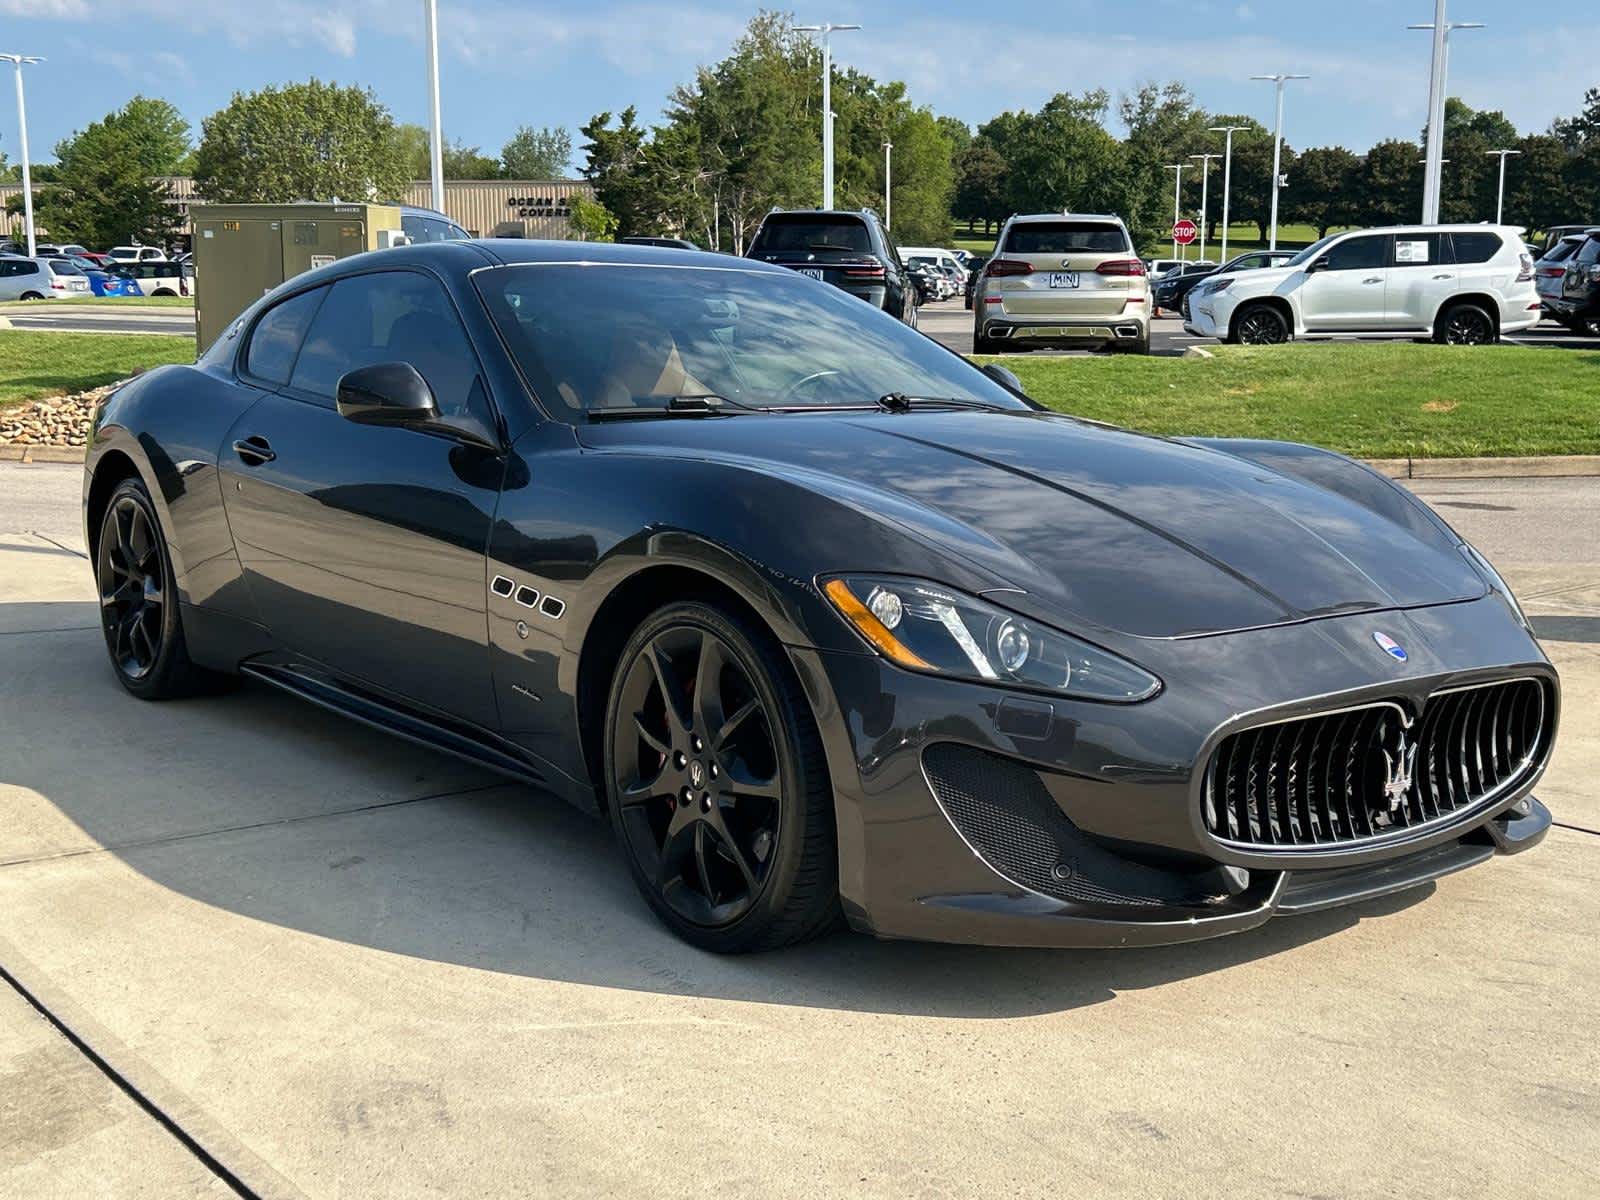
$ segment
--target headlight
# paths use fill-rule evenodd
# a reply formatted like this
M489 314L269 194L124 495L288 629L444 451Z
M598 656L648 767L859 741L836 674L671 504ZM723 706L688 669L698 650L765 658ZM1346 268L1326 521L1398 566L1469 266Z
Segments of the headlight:
M1481 553L1469 544L1462 543L1459 548L1462 553L1486 580L1493 589L1501 593L1522 625L1531 632L1532 627L1510 588L1498 572Z
M1129 703L1148 699L1159 691L1162 683L1148 672L1087 643L981 600L922 580L889 576L849 576L827 579L822 589L847 622L872 646L890 660L908 669L1101 701Z
M1214 294L1222 292L1231 287L1234 281L1230 279L1226 279L1213 282L1203 286L1208 294Z

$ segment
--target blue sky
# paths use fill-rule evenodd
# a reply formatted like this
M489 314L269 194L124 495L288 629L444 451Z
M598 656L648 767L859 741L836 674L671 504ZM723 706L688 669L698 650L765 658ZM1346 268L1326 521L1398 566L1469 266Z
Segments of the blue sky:
M1271 86L1247 81L1249 74L1293 70L1314 76L1291 93L1285 135L1297 146L1340 142L1357 150L1387 136L1417 136L1427 96L1428 36L1403 26L1432 19L1432 0L1121 0L919 0L810 0L795 11L800 22L859 21L866 31L835 36L838 59L882 78L904 78L916 100L975 124L1005 108L1034 107L1057 90L1104 86L1114 94L1150 79L1182 78L1213 111L1242 111L1271 121ZM0 0L0 51L45 55L50 61L28 70L28 105L34 158L47 160L56 141L140 92L170 98L196 127L236 90L316 76L371 86L401 121L426 121L421 0ZM475 0L439 0L445 135L495 152L518 123L578 126L597 111L633 105L655 117L670 87L723 55L756 6L719 0ZM1594 1L1537 8L1495 0L1451 0L1451 20L1483 20L1488 29L1458 33L1452 41L1451 91L1476 107L1502 108L1524 132L1542 131L1554 116L1576 112L1585 87L1600 83L1593 57L1570 49L1593 40L1593 22L1578 15ZM0 148L15 161L18 151L16 113L8 80L0 90Z

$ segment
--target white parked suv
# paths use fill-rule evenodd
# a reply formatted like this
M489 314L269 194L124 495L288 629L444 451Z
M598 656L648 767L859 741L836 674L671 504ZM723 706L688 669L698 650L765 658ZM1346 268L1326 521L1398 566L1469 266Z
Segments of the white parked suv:
M164 250L157 247L132 245L112 247L108 256L114 261L120 263L147 262L166 262L168 257Z
M1438 225L1383 228L1331 235L1311 245L1281 266L1210 278L1197 286L1190 300L1185 328L1193 335L1249 344L1275 344L1295 338L1352 335L1409 338L1428 337L1447 344L1483 344L1536 325L1541 315L1532 262L1517 227L1482 225Z

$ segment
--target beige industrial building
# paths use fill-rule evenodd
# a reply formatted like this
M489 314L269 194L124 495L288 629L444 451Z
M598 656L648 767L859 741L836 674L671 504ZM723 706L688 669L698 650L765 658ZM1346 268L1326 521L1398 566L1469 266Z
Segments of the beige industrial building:
M569 236L571 199L578 195L593 198L593 188L584 180L446 180L443 212L474 236L563 239ZM178 232L186 241L191 233L189 205L200 201L190 176L162 177L183 219ZM413 183L400 200L406 204L433 209L430 184L426 180ZM16 197L20 206L21 185L0 185L0 212ZM8 217L9 229L21 231L21 216ZM51 234L41 222L36 228L41 240ZM50 185L35 184L36 194Z

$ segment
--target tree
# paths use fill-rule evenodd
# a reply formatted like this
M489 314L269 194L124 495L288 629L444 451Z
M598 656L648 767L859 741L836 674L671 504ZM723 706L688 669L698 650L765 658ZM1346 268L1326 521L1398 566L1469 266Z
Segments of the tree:
M1318 238L1325 237L1332 227L1352 225L1357 219L1355 196L1361 163L1355 154L1341 146L1308 149L1299 156L1284 202L1291 220L1312 225L1317 231Z
M168 186L152 177L172 174L189 149L189 126L168 102L137 96L120 109L56 144L55 186L38 193L38 218L58 237L71 238L90 245L109 245L132 239L159 244L174 234L181 216L171 203Z
M1543 229L1571 221L1575 212L1586 206L1578 204L1567 174L1572 158L1559 138L1546 134L1522 138L1516 145L1522 154L1508 161L1504 217L1510 223L1523 224L1532 229Z
M404 123L395 125L393 137L394 145L392 152L403 162L407 178L411 180L423 180L431 178L430 135L428 129L418 123Z
M1398 139L1378 143L1366 155L1356 179L1355 197L1356 223L1369 226L1402 224L1415 218L1419 209L1422 190L1423 167L1419 161L1422 151L1416 143Z
M1263 242L1270 236L1273 181L1274 142L1273 134L1262 126L1235 133L1233 158L1231 218L1254 223ZM1280 174L1288 176L1293 187L1298 154L1286 140L1281 147ZM1287 221L1287 189L1279 189L1279 223Z
M955 190L952 208L956 218L967 221L970 230L976 221L983 221L985 235L990 234L991 226L1004 221L1009 212L1006 203L1008 165L998 151L982 140L977 140L957 157Z
M1586 90L1582 112L1571 118L1559 118L1552 124L1550 133L1562 143L1568 151L1575 154L1600 141L1600 85Z
M1181 162L1193 170L1202 165L1188 160L1190 155L1219 149L1208 127L1217 123L1195 104L1192 94L1182 83L1170 82L1164 85L1146 84L1119 102L1119 115L1128 132L1122 147L1127 177L1127 201L1122 213L1134 234L1136 243L1161 239L1170 230L1172 182L1165 165ZM1209 209L1212 221L1220 221L1221 202Z
M445 144L442 156L443 175L447 179L485 180L499 178L501 174L501 165L498 159L482 154L478 146L467 146L459 141Z
M551 127L537 129L521 124L501 150L502 169L507 178L530 180L563 178L569 170L573 147L572 137L565 128Z
M306 199L399 200L413 176L391 115L369 90L313 80L234 95L229 105L204 121L202 140L196 158L195 187L207 199L218 202L283 202Z
M953 155L958 156L972 144L973 136L971 128L964 122L952 116L940 115L935 118L938 127L951 147Z
M575 195L570 201L570 226L577 235L577 240L603 242L613 241L617 233L618 219L601 203L581 195Z
M1051 98L1036 114L1019 113L1005 135L1008 144L1004 154L1009 165L1007 202L1012 212L1072 210L1094 212L1125 212L1128 190L1121 145L1103 128L1110 97L1101 89L1078 96L1063 92Z

